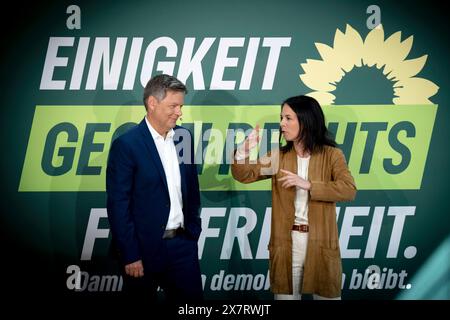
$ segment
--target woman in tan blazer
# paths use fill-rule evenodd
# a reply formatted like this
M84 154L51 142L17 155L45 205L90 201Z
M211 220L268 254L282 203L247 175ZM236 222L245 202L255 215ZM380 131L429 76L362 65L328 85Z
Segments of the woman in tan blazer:
M281 133L287 143L279 149L272 152L252 163L248 158L250 150L258 144L258 126L237 150L232 168L233 177L240 182L249 183L268 178L272 178L272 209L271 232L269 246L269 264L271 289L277 299L301 299L301 293L313 294L314 299L340 299L342 271L336 217L336 202L354 200L356 193L356 187L342 151L337 148L326 127L323 111L316 100L307 96L296 96L288 99L282 103L280 126Z

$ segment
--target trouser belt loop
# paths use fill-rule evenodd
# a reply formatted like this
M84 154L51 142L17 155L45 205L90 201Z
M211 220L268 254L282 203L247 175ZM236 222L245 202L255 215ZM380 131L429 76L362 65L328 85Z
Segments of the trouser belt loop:
M176 229L173 229L165 230L163 235L162 239L171 239L184 232L184 229L180 227Z
M301 232L305 233L309 232L309 225L302 224L300 225L293 225L292 230Z

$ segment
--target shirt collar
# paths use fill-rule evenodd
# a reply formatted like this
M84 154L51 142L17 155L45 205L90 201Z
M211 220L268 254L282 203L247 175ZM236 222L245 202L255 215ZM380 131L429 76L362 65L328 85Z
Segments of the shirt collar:
M154 140L160 139L165 140L164 137L159 134L153 127L148 120L146 116L145 119L148 128ZM174 130L172 129L171 129L167 132L166 139L173 139L174 134Z

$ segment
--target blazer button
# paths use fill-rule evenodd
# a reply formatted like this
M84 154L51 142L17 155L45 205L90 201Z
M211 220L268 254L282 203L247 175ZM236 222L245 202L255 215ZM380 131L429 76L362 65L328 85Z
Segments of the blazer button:
M164 230L165 230L166 225L165 227L165 225L161 225L161 229Z
M169 208L170 204L168 203L167 202L166 207Z

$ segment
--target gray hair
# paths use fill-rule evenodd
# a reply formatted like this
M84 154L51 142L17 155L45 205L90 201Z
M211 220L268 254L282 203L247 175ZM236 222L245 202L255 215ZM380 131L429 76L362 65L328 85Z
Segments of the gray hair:
M153 96L159 101L163 100L166 96L167 91L177 91L186 93L188 92L186 86L179 80L176 77L165 74L161 74L153 77L149 80L144 90L143 99L144 104L147 111L147 100L149 96Z

